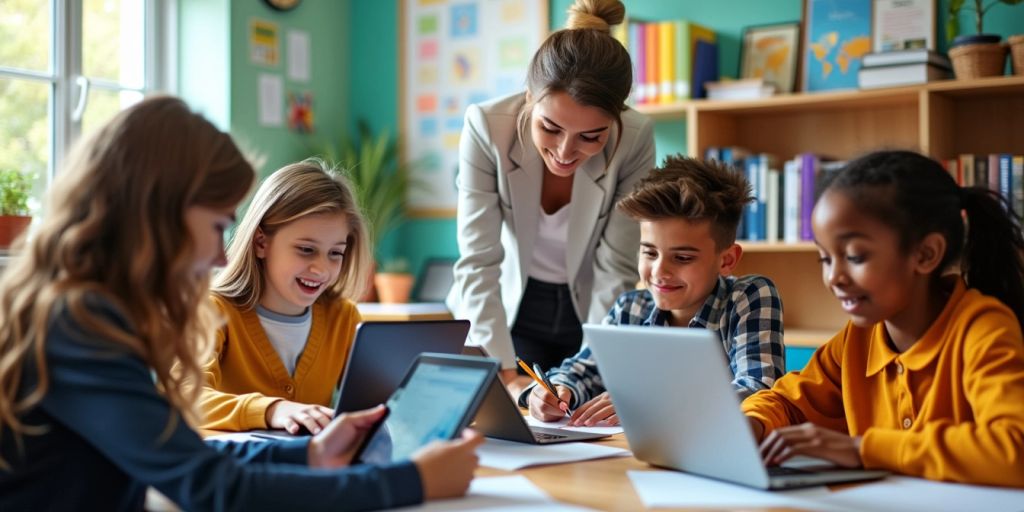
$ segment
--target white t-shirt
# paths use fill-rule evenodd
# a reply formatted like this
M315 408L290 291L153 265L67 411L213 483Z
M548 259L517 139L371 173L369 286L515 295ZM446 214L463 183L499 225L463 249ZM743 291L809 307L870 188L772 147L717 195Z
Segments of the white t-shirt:
M297 316L289 316L273 312L257 305L256 310L259 319L268 339L272 344L290 375L294 375L297 362L303 351L311 329L312 317L311 308L306 308L305 312Z
M568 275L566 265L566 250L568 238L568 230L570 206L567 204L549 216L540 206L540 215L538 225L538 231L534 244L534 248L528 274L531 277L544 282L558 284L564 284L568 282Z

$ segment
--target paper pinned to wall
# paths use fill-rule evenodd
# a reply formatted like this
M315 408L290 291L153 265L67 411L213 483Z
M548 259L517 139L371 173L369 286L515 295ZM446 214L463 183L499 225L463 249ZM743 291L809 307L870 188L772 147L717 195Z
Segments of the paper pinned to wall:
M310 36L308 32L300 30L290 30L287 34L287 70L289 79L298 82L308 82L310 79Z
M258 117L260 125L264 126L273 127L282 126L284 120L283 109L284 90L282 77L280 75L263 73L259 75L258 84Z

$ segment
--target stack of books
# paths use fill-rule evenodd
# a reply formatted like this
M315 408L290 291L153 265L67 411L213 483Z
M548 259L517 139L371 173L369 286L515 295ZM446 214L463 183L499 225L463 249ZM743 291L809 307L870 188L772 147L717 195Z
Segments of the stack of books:
M733 99L752 99L768 97L774 95L776 88L773 84L766 82L761 78L751 78L747 79L710 82L704 83L708 99L726 100Z
M866 54L863 58L862 65L858 73L858 84L861 89L879 88L920 84L932 81L945 79L951 77L951 65L946 55L922 48L918 49L873 53Z

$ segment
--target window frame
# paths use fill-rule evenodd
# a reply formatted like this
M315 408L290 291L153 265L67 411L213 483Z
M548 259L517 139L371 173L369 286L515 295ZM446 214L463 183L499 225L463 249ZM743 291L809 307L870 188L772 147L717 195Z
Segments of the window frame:
M49 0L51 26L50 42L51 46L49 68L46 72L0 66L0 79L22 80L48 84L50 89L48 111L50 122L50 144L46 178L47 188L61 168L71 148L81 135L81 115L77 121L74 117L76 108L86 109L89 89L93 87L106 91L137 91L147 96L159 90L174 94L177 88L177 0L144 0L145 45L144 56L144 82L141 88L128 87L116 82L86 78L82 72L83 0Z

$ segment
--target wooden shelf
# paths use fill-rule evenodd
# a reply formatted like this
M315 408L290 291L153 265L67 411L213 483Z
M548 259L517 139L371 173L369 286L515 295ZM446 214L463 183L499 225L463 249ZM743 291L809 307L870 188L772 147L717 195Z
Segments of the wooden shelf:
M646 104L633 106L634 110L657 120L661 120L685 118L689 106L695 103L695 101L685 101L666 104Z
M775 253L780 252L810 252L817 253L817 246L812 242L807 241L794 243L753 241L739 240L738 242L743 249L744 254L751 253L771 252Z

